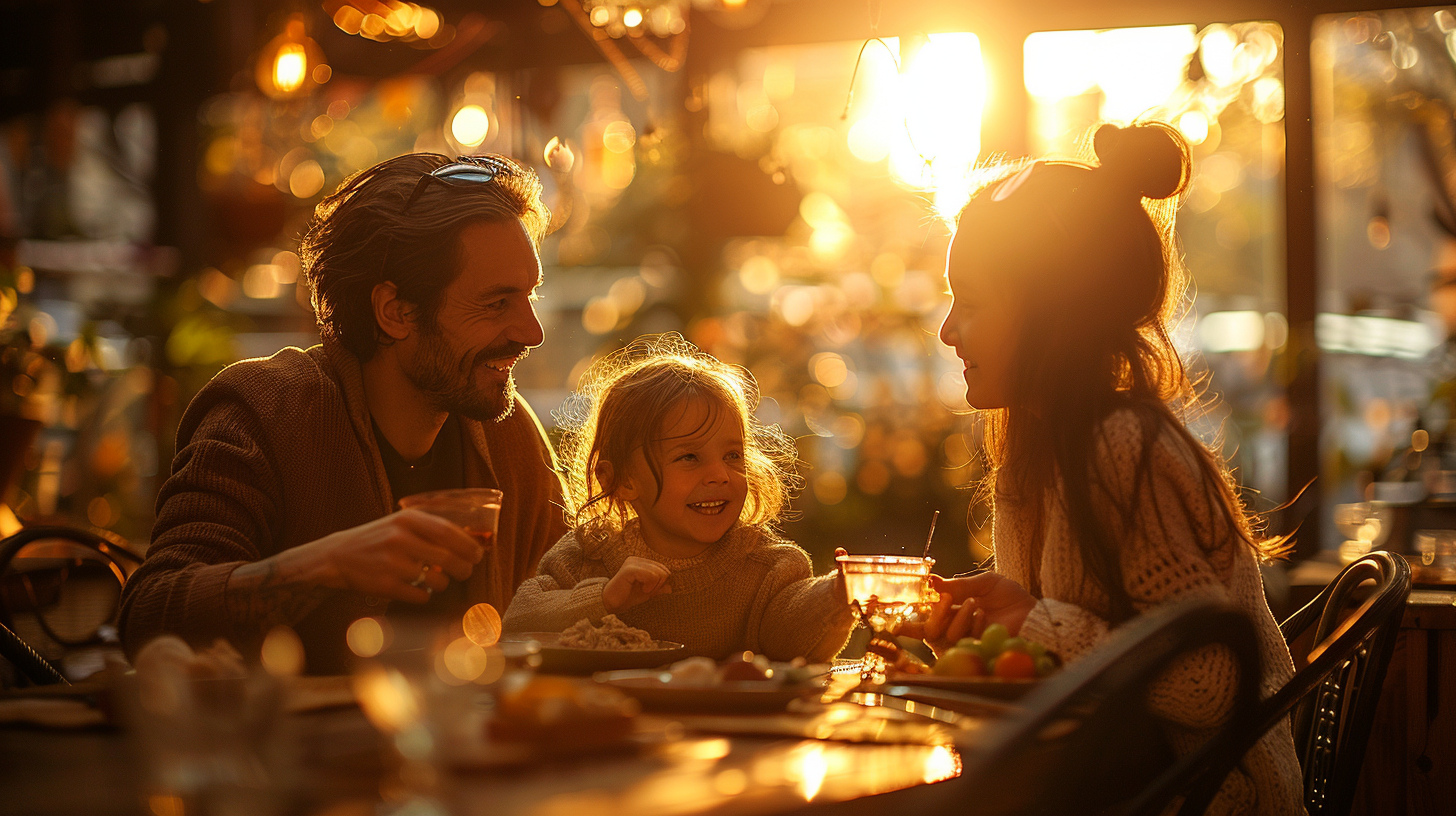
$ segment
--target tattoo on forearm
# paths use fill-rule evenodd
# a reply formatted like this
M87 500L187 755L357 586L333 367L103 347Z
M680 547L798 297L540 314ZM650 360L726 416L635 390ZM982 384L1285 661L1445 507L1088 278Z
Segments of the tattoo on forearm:
M264 631L280 624L294 625L311 612L327 597L331 590L316 584L301 581L280 566L274 557L238 567L229 577L226 588L228 609L240 619L236 623L247 623Z

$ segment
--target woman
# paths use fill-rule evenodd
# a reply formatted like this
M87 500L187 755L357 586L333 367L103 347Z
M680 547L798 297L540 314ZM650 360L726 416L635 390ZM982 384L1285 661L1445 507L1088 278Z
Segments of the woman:
M1287 542L1258 537L1224 463L1189 432L1181 419L1200 404L1168 332L1187 285L1172 231L1174 211L1191 175L1187 146L1176 130L1156 122L1125 127L1103 126L1094 135L1096 162L1037 162L1014 168L977 194L962 212L946 266L954 301L939 336L964 362L968 402L983 414L994 497L995 572L938 582L943 598L925 625L925 638L940 649L995 622L1072 662L1105 642L1113 628L1155 606L1194 597L1214 598L1241 607L1255 621L1265 666L1261 689L1267 696L1292 676L1292 660L1264 597L1259 561L1279 555ZM1152 708L1166 721L1169 744L1181 754L1199 747L1228 716L1237 670L1226 652L1209 647L1175 663L1153 689ZM1220 791L1209 813L1303 814L1301 773L1286 719L1251 750Z

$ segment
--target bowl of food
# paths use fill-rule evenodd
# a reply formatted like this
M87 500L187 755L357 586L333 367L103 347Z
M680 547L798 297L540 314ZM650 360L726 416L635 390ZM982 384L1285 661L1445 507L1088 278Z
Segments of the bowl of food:
M538 644L541 662L538 671L549 673L587 675L600 671L655 668L681 658L685 648L683 644L655 639L646 631L629 626L615 616L608 614L597 625L585 618L562 632L522 632L502 635L501 644Z
M1004 699L1018 699L1059 668L1059 661L1043 644L1020 637L1011 637L1003 624L990 624L979 638L964 638L940 655L935 663L925 673L891 672L887 674L886 684L931 687Z

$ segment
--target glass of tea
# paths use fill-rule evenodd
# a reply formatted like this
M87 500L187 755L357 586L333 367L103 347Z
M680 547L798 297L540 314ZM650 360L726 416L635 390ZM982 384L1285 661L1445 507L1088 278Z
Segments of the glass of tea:
M417 509L445 519L457 525L478 542L485 552L493 548L503 496L501 490L482 488L469 488L426 492L404 497L399 502L401 509Z
M844 578L847 601L860 606L872 619L881 618L888 622L890 618L907 619L924 612L938 599L930 586L930 574L936 560L930 558L890 555L839 555L836 560Z
M883 639L888 643L904 622L917 619L927 614L940 595L930 587L930 575L935 562L933 558L892 555L854 555L842 554L835 558L843 576L847 601L859 614L861 619L872 631L872 648L876 640ZM866 654L861 666L862 675L867 679L883 676L886 668L883 658L872 649Z

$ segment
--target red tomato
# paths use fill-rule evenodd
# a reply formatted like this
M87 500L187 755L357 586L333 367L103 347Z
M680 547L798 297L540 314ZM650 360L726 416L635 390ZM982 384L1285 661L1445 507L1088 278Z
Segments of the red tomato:
M1005 652L995 661L994 670L994 675L999 678L1006 679L1028 679L1036 677L1034 658L1025 652Z

